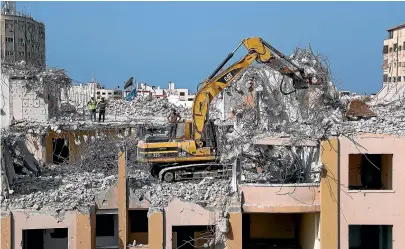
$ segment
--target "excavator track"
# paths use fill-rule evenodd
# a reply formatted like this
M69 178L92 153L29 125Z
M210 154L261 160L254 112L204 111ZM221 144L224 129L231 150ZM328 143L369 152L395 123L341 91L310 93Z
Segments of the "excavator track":
M192 164L173 166L162 166L156 165L151 168L155 173L154 177L158 177L159 180L167 182L172 182L176 181L187 180L202 179L206 177L223 178L231 175L232 169L232 164L223 164L210 162L208 163L204 163ZM155 167L161 167L157 175L156 174L157 172Z

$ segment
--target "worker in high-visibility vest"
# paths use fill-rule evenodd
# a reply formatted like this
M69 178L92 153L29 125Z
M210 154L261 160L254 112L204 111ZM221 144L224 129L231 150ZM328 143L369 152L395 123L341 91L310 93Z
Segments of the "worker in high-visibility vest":
M97 103L95 99L93 98L95 97L91 97L91 99L87 104L89 109L90 115L91 122L92 121L96 121L96 107Z

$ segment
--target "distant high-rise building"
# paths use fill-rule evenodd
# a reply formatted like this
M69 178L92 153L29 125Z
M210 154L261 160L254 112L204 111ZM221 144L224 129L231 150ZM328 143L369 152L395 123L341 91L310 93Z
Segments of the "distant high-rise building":
M401 82L405 82L405 23L394 27L387 30L388 32L388 38L384 40L383 55L383 84Z
M15 2L9 1L4 1L1 6L1 59L3 63L13 63L21 61L25 61L28 65L32 65L45 68L46 65L45 60L45 25L41 22L37 22L30 16L16 11L16 6Z

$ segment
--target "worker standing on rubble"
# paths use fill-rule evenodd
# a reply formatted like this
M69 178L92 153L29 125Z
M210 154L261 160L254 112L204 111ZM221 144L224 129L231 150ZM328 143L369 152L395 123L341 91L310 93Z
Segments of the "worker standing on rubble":
M96 107L97 103L95 99L93 98L95 97L91 97L91 100L87 103L90 113L91 122L92 121L96 121Z
M107 104L107 103L104 98L105 97L101 97L101 101L99 102L97 106L98 106L99 110L99 123L101 120L101 116L103 116L103 123L105 120L105 112Z
M177 127L177 123L180 121L181 117L173 107L170 114L168 117L168 121L170 126L169 137L170 140L174 140L176 137Z

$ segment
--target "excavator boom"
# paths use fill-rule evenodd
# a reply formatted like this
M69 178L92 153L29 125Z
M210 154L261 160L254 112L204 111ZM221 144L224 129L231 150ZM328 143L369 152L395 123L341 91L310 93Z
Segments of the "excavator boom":
M194 100L192 109L193 137L198 146L202 146L202 142L200 141L204 126L208 118L207 115L209 106L213 99L219 94L242 72L255 61L262 63L267 64L274 69L283 75L291 78L295 89L306 89L311 82L311 77L306 77L303 69L302 69L280 52L268 43L257 37L245 39L238 45L214 71L203 84L197 93ZM225 70L220 73L218 73L233 56L242 44L247 48L248 54Z

